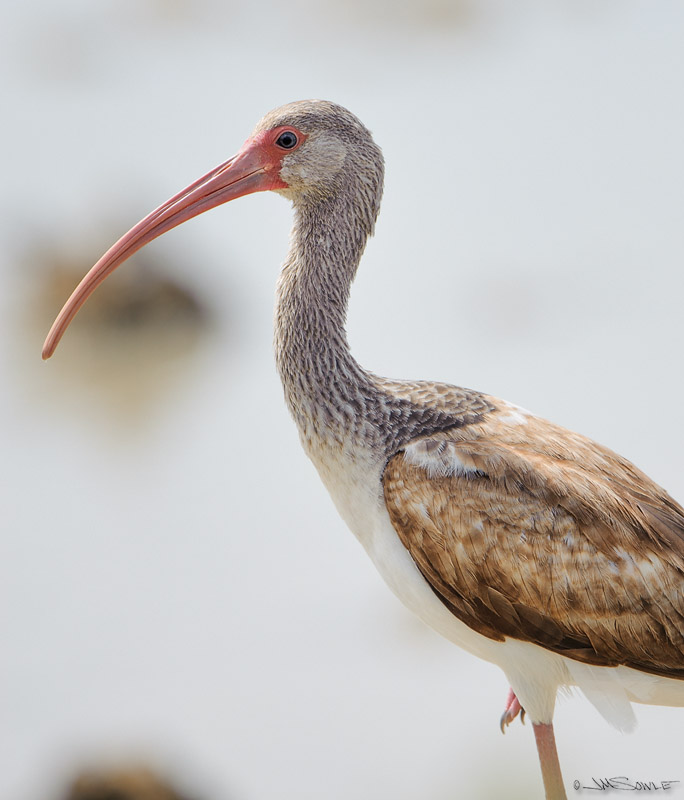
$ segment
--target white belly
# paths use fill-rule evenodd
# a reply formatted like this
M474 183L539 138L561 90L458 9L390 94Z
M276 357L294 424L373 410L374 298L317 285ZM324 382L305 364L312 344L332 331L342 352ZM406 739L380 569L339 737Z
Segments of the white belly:
M509 638L501 642L494 641L469 628L448 610L433 591L404 546L392 524L384 502L381 479L382 467L369 460L365 464L341 452L337 458L328 451L310 455L340 514L365 549L386 583L398 598L423 621L446 638L471 653L502 668L518 698L533 722L551 722L558 687L579 687L604 718L620 730L630 730L637 724L630 702L684 706L684 681L654 676L625 667L594 667L564 657L534 644Z

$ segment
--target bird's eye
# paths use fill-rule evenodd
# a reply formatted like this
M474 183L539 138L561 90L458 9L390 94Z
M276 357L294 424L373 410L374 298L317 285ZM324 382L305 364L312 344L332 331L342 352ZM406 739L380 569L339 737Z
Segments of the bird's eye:
M276 145L284 149L288 150L293 148L298 144L298 139L295 133L291 131L285 131L276 139Z

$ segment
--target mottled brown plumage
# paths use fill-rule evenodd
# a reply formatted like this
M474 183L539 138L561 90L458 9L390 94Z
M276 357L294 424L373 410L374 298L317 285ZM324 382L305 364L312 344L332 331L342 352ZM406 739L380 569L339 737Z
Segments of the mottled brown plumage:
M677 678L684 678L684 510L663 490L624 458L577 434L527 414L511 424L508 409L489 414L482 422L422 438L390 458L382 478L389 515L403 542L440 599L463 623L497 641L509 636L534 643L576 660L603 666L624 665L647 672Z

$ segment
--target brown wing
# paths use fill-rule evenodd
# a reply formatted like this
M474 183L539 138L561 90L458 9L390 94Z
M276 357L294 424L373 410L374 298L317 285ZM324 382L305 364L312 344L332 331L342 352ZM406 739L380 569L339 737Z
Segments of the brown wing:
M528 416L511 424L504 413L494 413L486 423L415 440L389 459L383 478L385 499L392 523L420 570L445 605L468 626L495 640L511 637L532 642L577 660L598 665L625 665L656 674L684 678L684 510L661 489L626 460L591 441L538 418Z

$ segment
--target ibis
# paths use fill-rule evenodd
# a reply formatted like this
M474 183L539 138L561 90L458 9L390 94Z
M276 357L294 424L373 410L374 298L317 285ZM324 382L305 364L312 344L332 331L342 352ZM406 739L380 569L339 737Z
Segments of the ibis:
M524 711L533 727L547 799L566 798L553 729L554 706L559 689L577 686L608 722L625 731L634 726L633 703L684 706L684 509L633 464L605 447L486 393L443 383L382 378L363 368L351 354L344 328L350 288L380 208L384 170L383 156L367 128L348 110L328 101L310 100L287 104L265 115L238 153L154 210L113 245L82 280L55 321L44 346L43 358L50 357L71 320L93 290L118 266L151 240L200 213L249 193L271 190L291 201L295 217L288 251L277 285L274 350L286 402L307 452L341 515L392 590L404 604L444 637L503 670L511 688L501 721L502 729Z

